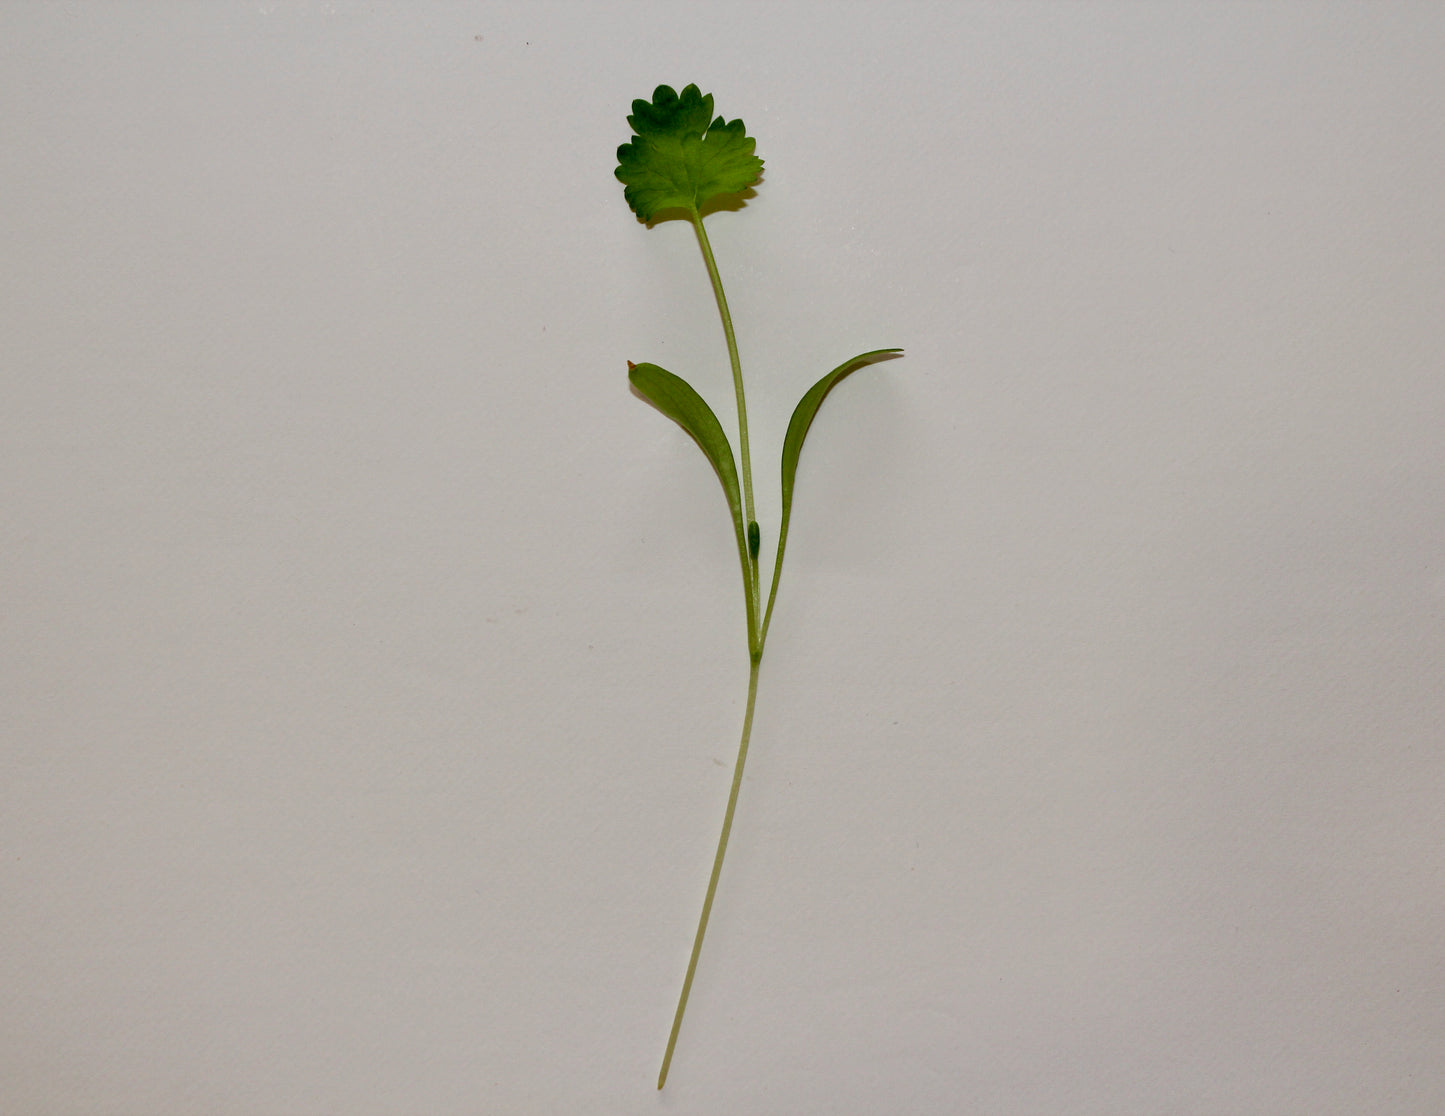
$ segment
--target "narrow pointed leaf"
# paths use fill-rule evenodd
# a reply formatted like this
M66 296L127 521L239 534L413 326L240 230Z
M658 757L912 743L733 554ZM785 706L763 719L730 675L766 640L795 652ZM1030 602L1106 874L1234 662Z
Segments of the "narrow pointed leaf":
M863 366L902 352L898 347L863 353L842 364L816 382L801 399L790 420L783 444L781 488L782 501L779 534L771 588L762 631L765 640L780 577L789 525L797 465L803 443L815 416L825 397L839 381Z
M743 520L743 510L737 471L730 443L716 415L701 396L683 379L654 364L640 363L629 366L629 380L640 394L692 436L713 466L723 486L730 508L743 567L744 581L751 598L751 573L748 560L748 542Z

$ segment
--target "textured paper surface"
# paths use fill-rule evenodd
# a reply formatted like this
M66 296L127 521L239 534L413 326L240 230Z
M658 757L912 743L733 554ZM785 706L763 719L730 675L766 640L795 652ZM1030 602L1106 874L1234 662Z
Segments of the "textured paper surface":
M1444 15L1431 4L9 4L1 8L0 587L0 1108L14 1113L927 1113L1434 1114L1445 1109L1445 684ZM745 211L709 220L747 371L765 553L777 512L775 461L791 406L811 382L853 352L901 344L908 357L858 373L828 399L809 438L730 857L667 1091L653 1088L725 801L747 675L737 561L721 490L693 444L627 390L626 360L652 360L689 378L732 429L726 356L698 251L686 225L638 226L611 175L631 99L695 81L757 137L767 176Z

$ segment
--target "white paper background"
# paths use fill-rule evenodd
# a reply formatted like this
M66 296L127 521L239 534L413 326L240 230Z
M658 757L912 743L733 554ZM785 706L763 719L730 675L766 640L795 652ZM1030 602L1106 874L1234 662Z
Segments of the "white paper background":
M0 764L0 1108L15 1113L1437 1113L1445 1109L1445 329L1445 8L1422 4L235 4L0 6L0 487ZM745 355L766 547L776 523L775 460L790 407L813 380L855 351L903 344L908 357L858 373L828 400L810 437L731 853L668 1090L653 1088L725 801L747 675L736 558L717 481L687 438L627 391L625 360L653 360L691 379L733 428L726 359L701 261L686 225L639 226L611 175L631 99L693 80L757 137L767 176L747 209L709 220Z

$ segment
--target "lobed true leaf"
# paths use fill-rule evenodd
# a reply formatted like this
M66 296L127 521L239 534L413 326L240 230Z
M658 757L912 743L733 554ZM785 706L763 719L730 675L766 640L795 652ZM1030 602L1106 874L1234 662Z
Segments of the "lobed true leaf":
M754 154L755 140L747 134L742 120L725 121L722 115L712 119L713 95L701 93L695 84L686 86L680 94L667 85L658 85L651 101L636 100L628 120L636 135L618 149L615 175L624 185L625 200L640 219L650 222L664 210L681 208L696 213L712 198L745 190L758 181L764 161Z

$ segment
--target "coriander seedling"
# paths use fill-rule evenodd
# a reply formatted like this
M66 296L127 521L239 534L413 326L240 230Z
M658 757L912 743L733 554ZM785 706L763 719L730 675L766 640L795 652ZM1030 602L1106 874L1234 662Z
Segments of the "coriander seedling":
M860 367L903 351L895 348L869 351L844 362L813 385L794 410L782 444L781 511L767 607L762 609L759 568L762 532L756 519L745 394L738 349L724 289L703 221L703 208L718 197L741 194L758 182L763 165L741 120L713 119L713 97L690 84L680 94L663 84L655 90L652 101L635 100L629 121L635 136L618 149L616 176L625 186L624 197L638 218L650 225L669 217L687 217L694 230L708 271L726 339L737 406L739 453L735 462L731 444L713 410L686 381L652 363L628 364L632 387L694 438L721 479L731 512L742 573L749 654L749 682L741 737L720 836L695 938L658 1079L658 1090L664 1086L687 1004L723 864L749 746L760 667L780 580L800 448L822 400L837 382Z

